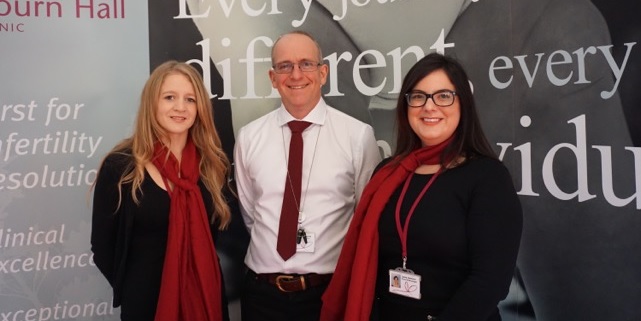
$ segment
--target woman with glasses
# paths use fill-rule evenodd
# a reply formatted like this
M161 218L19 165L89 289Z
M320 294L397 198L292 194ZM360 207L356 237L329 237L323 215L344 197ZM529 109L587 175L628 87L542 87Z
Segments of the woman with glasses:
M521 207L508 170L496 157L481 128L468 78L463 68L457 61L439 54L429 54L414 65L404 79L396 109L396 152L382 162L366 187L348 232L334 276L324 296L322 320L422 320L491 321L501 320L497 304L506 296L515 267L522 227ZM400 287L394 286L394 276L400 277Z

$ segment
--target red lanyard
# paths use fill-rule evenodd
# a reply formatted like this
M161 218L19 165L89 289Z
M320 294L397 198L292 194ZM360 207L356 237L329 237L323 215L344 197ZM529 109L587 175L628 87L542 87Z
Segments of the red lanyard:
M400 213L401 205L408 189L410 182L414 175L412 172L407 179L397 202L395 214L395 218L397 230L400 238L402 249L403 269L406 269L407 253L407 240L408 228L409 222L419 202L435 180L441 172L441 169L433 175L417 197L414 201L411 207L405 220L404 226L401 227Z

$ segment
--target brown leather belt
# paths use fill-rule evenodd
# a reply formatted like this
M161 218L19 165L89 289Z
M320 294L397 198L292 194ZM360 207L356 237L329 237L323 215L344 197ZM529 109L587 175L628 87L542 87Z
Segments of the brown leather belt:
M271 284L277 287L282 292L296 292L303 291L310 288L328 284L333 274L318 274L314 273L306 274L282 274L276 273L258 274L250 270L249 273L253 275L257 280Z

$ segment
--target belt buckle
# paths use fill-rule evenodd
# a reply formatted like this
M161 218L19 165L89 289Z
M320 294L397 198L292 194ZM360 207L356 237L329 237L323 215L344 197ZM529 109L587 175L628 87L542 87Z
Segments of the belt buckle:
M284 289L281 284L281 281L284 281L289 282L297 278L296 276L288 275L280 275L276 277L275 282L278 289L283 292L296 292ZM306 289L306 285L305 280L303 276L298 276L299 279L300 277L301 286L301 290L305 290Z

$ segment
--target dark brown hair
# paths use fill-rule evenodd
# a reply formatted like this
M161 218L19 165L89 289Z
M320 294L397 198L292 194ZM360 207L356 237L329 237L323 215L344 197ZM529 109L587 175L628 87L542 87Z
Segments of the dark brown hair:
M468 77L462 65L453 58L436 53L431 53L421 59L410 69L405 77L398 97L396 111L396 135L397 139L396 150L393 156L397 159L401 159L422 146L421 140L411 127L408 118L408 106L406 101L405 94L410 92L423 79L436 70L444 71L455 88L456 96L459 100L461 114L458 126L453 134L453 140L445 150L441 159L441 165L445 167L445 159L454 159L461 157L468 159L480 156L484 156L496 159L496 154L492 149L481 127Z

